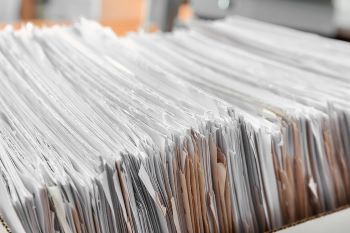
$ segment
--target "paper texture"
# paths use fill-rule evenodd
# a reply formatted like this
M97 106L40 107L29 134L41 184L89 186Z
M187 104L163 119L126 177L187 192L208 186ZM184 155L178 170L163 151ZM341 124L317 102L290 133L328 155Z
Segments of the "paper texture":
M350 44L239 17L234 17L223 21L206 22L192 21L187 28L168 34L132 34L121 38L96 23L82 20L71 26L57 26L50 28L38 28L28 25L17 31L10 28L0 32L0 213L13 233L43 233L186 232L267 232L335 209L350 203L350 63Z

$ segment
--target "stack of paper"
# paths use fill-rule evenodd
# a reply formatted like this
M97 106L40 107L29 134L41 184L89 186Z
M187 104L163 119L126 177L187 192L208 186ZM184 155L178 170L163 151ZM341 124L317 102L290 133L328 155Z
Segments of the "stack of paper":
M232 18L227 20L209 23L192 22L188 29L169 34L134 34L121 38L95 23L83 21L71 27L36 28L29 25L16 32L9 28L0 33L0 213L3 225L0 232L35 233L190 232L258 232L269 231L323 212L333 210L350 202L350 63L350 48L348 44L242 18Z

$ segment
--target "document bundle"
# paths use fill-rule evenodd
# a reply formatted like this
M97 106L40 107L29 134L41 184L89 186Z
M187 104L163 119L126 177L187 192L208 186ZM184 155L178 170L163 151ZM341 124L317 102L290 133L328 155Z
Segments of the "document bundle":
M234 17L221 21L210 22L192 21L187 28L167 34L159 33L149 34L137 33L118 38L111 30L93 22L82 20L72 26L56 26L49 28L36 28L29 24L17 31L9 27L0 32L0 233L48 233L181 232L185 233L206 232L266 232L347 205L350 199L350 44L238 17Z

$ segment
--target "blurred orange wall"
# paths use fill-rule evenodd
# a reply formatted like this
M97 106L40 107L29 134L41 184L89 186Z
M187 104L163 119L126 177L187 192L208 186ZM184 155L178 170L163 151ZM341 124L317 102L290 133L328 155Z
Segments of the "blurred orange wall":
M101 20L136 20L140 21L141 20L144 8L144 0L102 0L102 12L101 16L102 16Z
M102 0L102 10L101 17L100 21L103 25L111 27L117 34L122 35L130 31L137 31L141 25L143 17L144 5L145 0Z

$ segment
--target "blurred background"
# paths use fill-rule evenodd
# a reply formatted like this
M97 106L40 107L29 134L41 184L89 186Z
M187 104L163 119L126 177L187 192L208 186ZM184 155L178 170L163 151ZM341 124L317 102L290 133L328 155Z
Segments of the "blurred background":
M350 40L350 0L0 0L0 28L9 23L17 26L25 22L31 21L38 25L60 23L68 24L82 17L98 21L103 25L111 27L117 34L122 35L131 31L143 30L148 31L171 31L174 27L183 26L186 21L195 18L214 20L226 17L230 15L242 15L248 17L286 26L327 36L346 40Z

